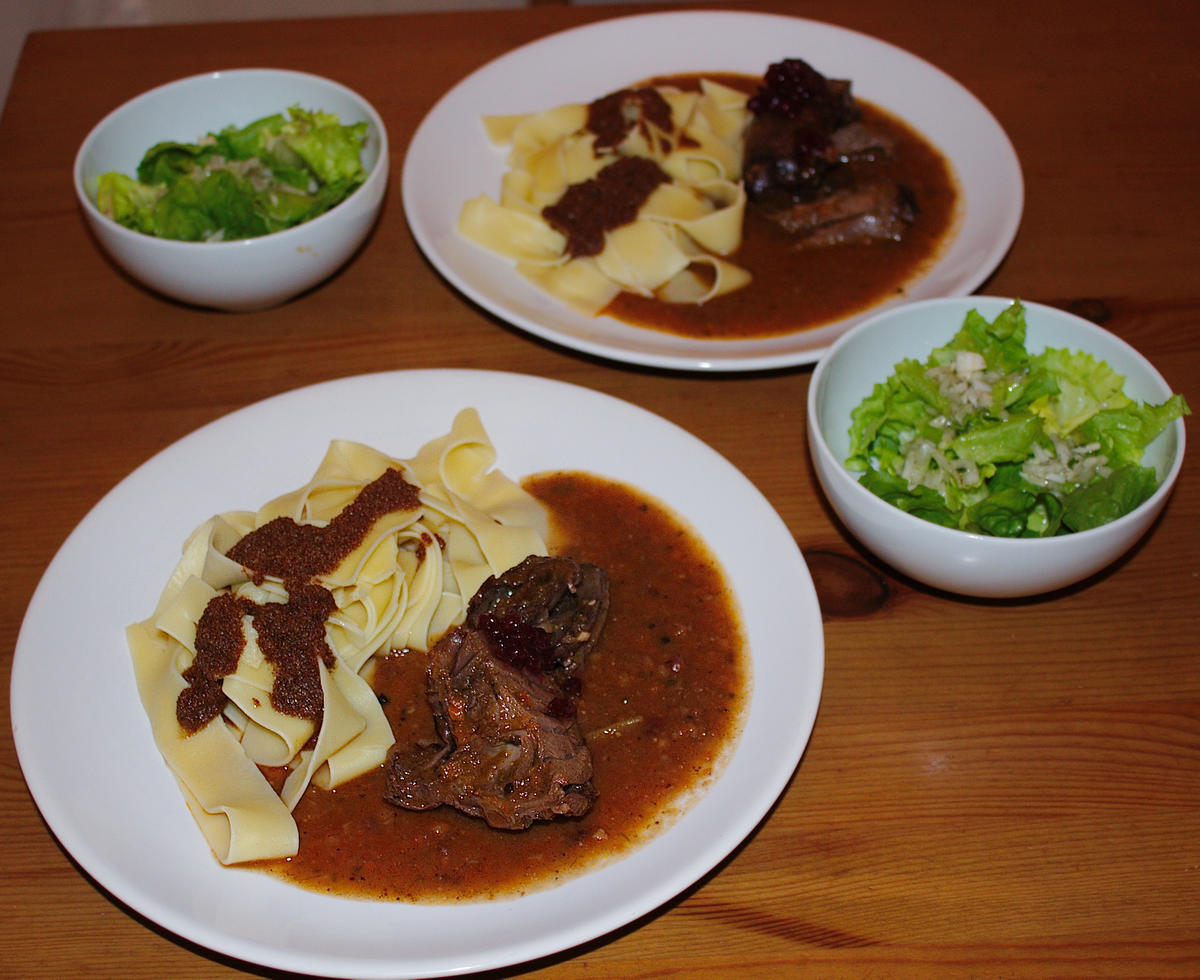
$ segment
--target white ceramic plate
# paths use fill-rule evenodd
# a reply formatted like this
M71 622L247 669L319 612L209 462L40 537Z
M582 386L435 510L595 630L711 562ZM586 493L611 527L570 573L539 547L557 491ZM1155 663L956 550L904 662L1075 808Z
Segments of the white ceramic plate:
M266 966L314 974L379 978L448 975L514 964L577 945L632 921L679 893L723 860L768 812L801 759L814 722L823 675L823 635L818 603L804 560L784 523L754 486L724 458L677 426L632 405L583 388L521 375L478 371L416 371L375 374L324 383L265 400L207 425L149 460L104 497L73 532L50 564L31 601L17 643L10 689L14 735L25 779L49 827L84 870L118 899L170 931L215 951ZM499 452L501 470L516 478L552 469L583 469L638 486L666 502L700 532L723 564L743 611L756 679L741 740L721 776L677 823L626 858L551 889L508 901L448 906L365 902L313 894L261 873L221 867L212 857L156 749L137 694L122 629L150 613L190 530L214 512L256 506L307 481L333 437L357 439L397 456L409 455L428 439L448 430L456 410L476 406Z
M955 80L916 56L868 36L818 22L766 14L695 11L616 18L542 38L486 64L450 90L432 109L414 135L404 163L402 187L405 211L416 241L442 275L470 299L521 329L568 347L616 360L671 369L714 371L755 370L815 362L832 341L864 316L899 301L969 293L989 275L1013 242L1023 207L1023 182L1018 159L1004 131L985 107ZM965 202L963 221L942 257L901 295L839 321L780 337L724 341L698 340L633 326L606 316L591 318L574 313L518 276L507 262L458 237L455 226L463 202L482 193L497 197L506 157L486 140L480 116L538 110L569 102L586 102L655 74L722 71L761 75L770 63L786 57L802 57L827 76L851 78L856 94L903 118L941 150L957 172Z

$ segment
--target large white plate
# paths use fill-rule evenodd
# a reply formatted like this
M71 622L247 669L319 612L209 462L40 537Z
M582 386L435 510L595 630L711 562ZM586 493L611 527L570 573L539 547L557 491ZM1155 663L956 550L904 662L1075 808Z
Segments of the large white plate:
M1018 159L1004 131L986 108L958 82L915 55L868 36L822 23L774 15L727 12L672 12L610 19L543 38L519 48L481 67L450 90L422 121L406 154L402 183L404 207L414 237L431 262L449 282L481 306L526 331L577 350L622 361L671 369L718 371L755 370L815 362L835 338L868 313L904 300L968 293L985 280L1007 251L1016 233L1023 206L1023 183ZM839 321L780 337L725 341L697 340L632 326L607 316L591 318L577 314L536 289L513 271L511 264L458 237L455 225L463 202L482 193L497 197L505 164L504 152L487 143L480 116L531 111L569 102L585 102L655 74L722 70L761 75L771 61L798 56L829 76L851 78L855 93L905 119L941 150L958 174L966 210L954 239L937 262L901 295Z
M148 461L104 497L71 534L46 571L30 603L16 646L11 689L13 729L21 766L35 801L59 841L99 884L147 918L205 947L264 966L345 977L415 977L468 972L524 961L590 940L653 910L713 868L756 826L783 790L807 745L819 701L824 662L821 617L807 566L785 525L757 489L724 458L674 424L622 401L579 387L521 375L478 371L413 371L366 375L307 387L245 408L196 431ZM665 501L702 534L728 572L743 612L756 675L745 730L723 775L675 825L623 860L546 891L507 901L451 906L364 902L313 894L261 873L221 867L212 856L155 748L136 690L122 629L150 612L190 530L214 512L255 506L308 480L331 438L354 438L401 457L448 429L458 408L476 406L500 454L500 468L514 478L552 469L583 469L630 483Z

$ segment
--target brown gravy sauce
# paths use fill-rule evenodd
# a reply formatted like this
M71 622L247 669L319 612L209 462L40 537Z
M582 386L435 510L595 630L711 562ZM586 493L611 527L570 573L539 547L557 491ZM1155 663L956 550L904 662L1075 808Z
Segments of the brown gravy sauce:
M902 120L864 100L858 99L864 121L886 132L895 142L895 159L880 165L879 172L911 188L921 212L900 243L880 242L795 251L790 237L749 205L746 210L741 247L729 258L755 277L748 286L700 305L670 303L621 292L603 312L631 324L698 339L742 339L780 335L814 327L859 312L893 294L901 294L939 258L959 217L959 188L950 164L934 146ZM734 74L707 73L657 77L641 84L697 88L701 76L747 92L755 91L759 78Z
M584 670L578 715L592 753L599 798L585 817L541 823L521 832L500 831L447 807L425 812L401 810L383 802L383 770L375 770L330 792L312 786L295 810L302 845L296 858L258 865L311 890L378 900L452 902L511 896L544 887L624 854L665 826L716 773L736 739L749 695L750 671L743 630L723 574L704 543L661 504L626 486L580 472L541 474L525 481L526 488L546 504L553 521L552 551L604 566L610 576L611 606L604 633ZM432 733L432 716L424 695L424 654L400 650L379 661L372 681L399 742L414 741Z

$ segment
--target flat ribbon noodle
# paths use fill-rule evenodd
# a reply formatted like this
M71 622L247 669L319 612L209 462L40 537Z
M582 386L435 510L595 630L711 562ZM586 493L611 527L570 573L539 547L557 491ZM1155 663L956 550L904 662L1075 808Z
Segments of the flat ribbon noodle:
M497 454L475 410L466 408L455 417L450 432L425 444L411 460L395 459L363 444L335 439L309 483L271 501L255 512L234 511L211 518L190 535L152 616L126 631L139 692L156 742L204 836L222 864L291 856L298 848L298 831L290 812L312 783L328 790L381 764L394 738L380 703L364 676L374 654L404 647L427 651L447 630L464 621L467 602L486 577L506 571L531 554L546 555L547 517L540 503L495 468ZM225 555L242 536L278 517L323 527L335 519L367 486L393 468L418 490L418 503L376 516L360 541L332 569L311 579L333 596L335 609L324 623L324 638L333 655L332 667L317 660L323 703L318 730L311 720L286 714L271 703L276 671L260 646L251 616L241 616L243 644L236 668L220 680L227 701L221 715L188 734L175 714L179 694L189 685L183 675L195 660L197 625L212 599L224 591L255 605L288 601L288 584L275 577L256 574ZM286 766L290 771L277 795L258 766Z
M188 737L180 726L175 715L175 700L187 685L175 665L174 641L145 622L128 627L127 633L139 694L147 712L158 749L180 785L185 801L217 858L225 864L295 855L298 848L298 831L288 809L244 751L231 729L222 724L210 724Z
M621 286L602 272L593 258L575 260L550 266L518 263L517 272L547 293L558 298L583 315L594 316L611 303L621 291Z
M484 127L493 143L509 146L508 170L502 178L498 203L483 194L463 204L457 231L476 245L514 261L517 272L540 289L587 316L601 312L623 290L672 303L700 304L749 284L751 275L727 260L740 246L746 197L742 188L742 135L749 119L745 93L704 78L698 91L683 91L666 85L656 88L670 110L671 128L665 131L643 118L614 150L596 155L594 134L586 130L588 106L570 104L530 114L484 117ZM653 159L670 179L649 197L632 222L606 231L604 249L597 256L573 256L566 251L568 239L542 217L543 208L558 201L571 185L582 183L624 155Z

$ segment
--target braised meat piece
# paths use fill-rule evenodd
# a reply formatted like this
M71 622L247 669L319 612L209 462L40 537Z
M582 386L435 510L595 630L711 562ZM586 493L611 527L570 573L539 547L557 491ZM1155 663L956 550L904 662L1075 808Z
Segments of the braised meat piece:
M598 638L608 611L608 584L605 572L596 566L564 558L531 556L512 569L483 583L468 606L467 625L477 626L481 616L491 615L500 619L511 619L534 626L548 634L555 658L553 668L562 679L576 674Z
M594 800L591 757L573 714L564 712L564 695L552 681L534 676L501 660L486 632L463 626L449 633L432 649L429 673L429 698L434 705L440 745L392 751L386 765L386 798L394 805L423 811L446 803L502 829L524 829L534 821L562 815L583 815Z
M891 141L862 121L848 81L827 79L799 58L772 64L748 105L754 115L745 135L744 186L750 203L794 238L796 248L813 248L880 240L898 241L917 216L917 206L912 193L879 172L879 165L893 156Z
M830 137L830 155L837 163L872 163L891 158L894 148L891 137L861 122L853 122L834 131Z
M839 161L839 154L832 144L834 134L859 120L859 111L851 95L850 82L837 80L829 81L800 59L789 59L770 66L759 89L747 102L753 116L744 138L744 183L749 201L769 207L788 202L798 196L811 199L822 194L826 175Z
M530 558L503 575L489 579L470 602L467 622L442 638L430 653L426 690L434 714L437 740L421 746L393 746L385 765L386 799L394 805L419 811L447 804L502 829L522 830L536 821L585 814L594 799L591 756L575 717L575 702L581 688L577 670L599 634L608 607L607 578L603 570L564 559Z
M916 216L915 203L906 189L892 181L876 180L858 185L813 201L796 203L775 213L774 218L780 227L797 237L796 248L817 248L869 240L886 240L899 241Z

